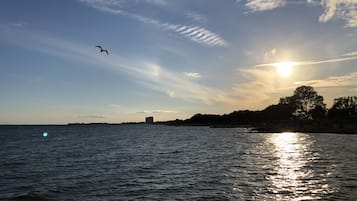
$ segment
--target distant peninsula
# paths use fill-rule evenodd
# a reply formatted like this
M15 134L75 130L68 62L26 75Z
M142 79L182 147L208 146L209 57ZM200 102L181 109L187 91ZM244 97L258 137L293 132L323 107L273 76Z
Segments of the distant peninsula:
M327 133L344 133L357 134L357 96L335 98L332 107L327 110L323 97L319 95L312 86L299 86L294 92L292 96L280 98L279 103L275 105L271 105L262 110L254 111L247 110L233 111L232 113L220 115L214 114L194 114L191 118L184 120L179 119L161 122L156 122L156 124L162 124L174 126L199 126L222 127L251 127L252 131L261 132L304 132Z

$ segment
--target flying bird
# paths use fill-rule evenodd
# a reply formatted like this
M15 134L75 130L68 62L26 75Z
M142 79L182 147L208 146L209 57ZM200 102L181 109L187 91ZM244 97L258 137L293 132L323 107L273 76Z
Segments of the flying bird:
M108 55L109 55L108 50L101 48L103 47L99 45L95 46L100 49L100 53L104 52L105 53Z

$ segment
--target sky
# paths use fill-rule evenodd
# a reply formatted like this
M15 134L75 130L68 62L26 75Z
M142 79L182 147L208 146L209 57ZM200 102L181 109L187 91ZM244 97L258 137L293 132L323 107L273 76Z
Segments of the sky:
M357 0L158 0L67 0L63 1L49 0L2 0L0 4L0 124L63 124L73 122L106 122L115 123L135 121L143 121L146 116L154 116L156 121L188 118L197 113L223 114L242 109L260 110L272 104L277 104L280 97L291 96L296 88L302 85L311 85L322 97L329 108L336 97L357 96ZM109 55L101 54L95 45L101 45L109 51Z

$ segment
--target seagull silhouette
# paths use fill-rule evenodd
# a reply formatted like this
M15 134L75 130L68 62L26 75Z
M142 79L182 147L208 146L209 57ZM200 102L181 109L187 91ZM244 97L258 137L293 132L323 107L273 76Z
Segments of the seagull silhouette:
M103 47L99 45L95 46L100 49L100 53L104 52L105 53L108 55L109 55L108 50L101 48Z

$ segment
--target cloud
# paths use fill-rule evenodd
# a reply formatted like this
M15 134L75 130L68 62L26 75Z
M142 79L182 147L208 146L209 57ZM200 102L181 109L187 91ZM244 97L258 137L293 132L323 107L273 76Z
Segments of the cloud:
M86 64L90 64L97 67L106 69L120 74L124 74L131 78L135 82L140 84L147 89L156 91L161 93L166 94L170 97L180 99L187 101L200 101L207 104L210 104L217 101L220 101L218 95L222 93L222 91L216 88L208 87L192 81L183 77L181 73L174 71L149 61L131 60L121 56L112 51L109 57L104 57L97 53L94 46L79 43L75 41L71 41L50 37L46 35L21 29L10 29L7 31L0 31L0 42L6 43L34 51Z
M176 114L179 112L172 110L143 110L145 111L140 111L135 113L142 114L153 114L168 113L172 113Z
M321 6L324 11L319 17L319 21L324 23L329 21L335 17L344 20L346 24L346 27L357 27L357 0L303 0L299 1L287 0L246 0L244 6L251 12L256 12L261 11L272 10L281 7L283 7L288 4L307 4L315 6ZM238 3L243 2L242 0L237 0Z
M200 73L188 72L183 73L188 77L193 78L200 78L201 77Z
M323 6L324 10L323 14L319 16L319 21L322 22L326 22L330 20L335 16L342 19L346 21L346 26L349 27L356 27L357 25L357 0L321 0L320 4Z
M169 30L177 33L195 42L209 46L219 46L224 47L228 46L228 43L217 34L214 33L204 28L199 26L189 25L184 25L165 23L149 18L142 16L134 14L125 14L141 22L148 24L152 24L165 30Z
M198 26L175 25L174 25L165 23L161 26L169 30L172 30L184 36L189 39L198 43L210 46L219 46L224 47L228 46L228 43L217 34L214 33L202 27Z
M130 2L129 0L77 0L80 2L88 5L89 6L102 11L114 14L117 14L122 13L125 3ZM140 2L148 4L150 4L162 6L166 5L169 3L165 0L141 0Z
M121 105L115 104L109 104L108 106L112 108L121 108Z
M102 0L78 0L96 9L113 14L118 14L132 18L143 23L150 24L154 25L165 30L173 31L183 36L188 39L197 43L202 44L209 46L216 46L225 47L229 44L217 34L211 31L199 26L191 25L185 25L166 23L140 15L127 12L123 10L123 1L119 0L108 0L110 1ZM155 2L161 2L159 1L152 1Z
M203 23L207 22L207 17L203 15L193 11L188 11L187 13L186 11L186 16L195 21L199 23Z
M152 4L161 5L161 6L166 5L168 4L167 0L144 0L144 2Z
M354 52L351 52L341 55L345 57L350 57L357 56L357 51L352 51Z
M280 79L274 71L277 63L266 63L264 64L259 64L252 67L238 69L240 73L246 80L246 81L234 85L231 94L226 94L226 98L230 98L239 101L239 106L245 108L250 108L252 109L271 104L277 103L278 99L289 94L299 85L309 85L318 88L334 88L338 87L345 88L357 88L357 72L353 72L339 76L329 76L324 79L297 81ZM329 59L312 61L305 61L291 62L291 65L296 66L308 66L329 63L341 62L357 60L357 54L355 50L351 52L343 55L341 57ZM330 89L323 93L329 97L335 97L336 95L340 95L344 93L352 93L345 90L339 89L340 90ZM238 97L231 96L235 93ZM272 54L271 50L267 53ZM329 98L326 102L330 102ZM300 71L304 73L304 70Z
M270 61L276 60L276 56L277 52L276 48L272 48L271 50L265 52L264 55L263 61L265 62Z
M296 66L315 65L327 63L331 63L340 62L346 61L357 60L357 52L355 51L356 52L352 52L345 54L338 58L329 59L314 61L294 61L290 62L292 65ZM260 68L273 67L277 66L277 63L265 63L263 64L259 64L252 67L256 68Z
M262 11L276 9L274 8L282 7L286 4L286 0L247 0L245 4L245 8L246 7L252 12ZM237 1L240 2L240 0Z
M325 79L318 80L300 81L295 82L295 84L300 85L309 85L315 87L321 88L336 87L342 87L353 86L357 86L357 72L354 72L340 76L332 76Z
M298 86L305 85L313 86L315 88L319 88L319 90L324 96L327 104L331 104L334 97L340 96L344 96L347 94L353 95L354 91L357 87L357 72L353 72L339 76L329 76L323 79L299 81L289 81L277 78L276 73L272 73L272 69L250 68L245 69L240 69L240 73L244 75L247 81L238 83L233 86L231 93L226 93L223 98L228 102L229 100L236 101L237 107L244 109L255 109L265 107L271 104L276 104L280 98L291 94Z
M121 13L122 6L123 2L123 0L78 0L78 1L86 4L94 8L102 11L107 12L114 14L118 14Z

